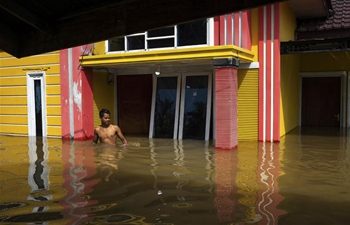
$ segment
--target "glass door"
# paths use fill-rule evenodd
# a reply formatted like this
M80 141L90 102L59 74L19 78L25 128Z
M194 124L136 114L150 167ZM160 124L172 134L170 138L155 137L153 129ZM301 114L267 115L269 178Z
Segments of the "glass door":
M194 139L209 140L210 128L211 106L211 75L207 74L206 75L200 74L198 75L180 75L157 77L155 75L151 117L151 121L149 137L153 138Z
M209 75L188 75L183 77L182 82L182 90L181 101L180 118L179 139L195 139L208 140L209 138L210 121L211 103L211 80Z
M154 87L156 87L155 92L153 92L153 97L151 117L150 134L150 138L170 138L177 139L178 122L178 118L179 98L180 94L179 89L180 85L180 76L170 76L168 77L156 77Z

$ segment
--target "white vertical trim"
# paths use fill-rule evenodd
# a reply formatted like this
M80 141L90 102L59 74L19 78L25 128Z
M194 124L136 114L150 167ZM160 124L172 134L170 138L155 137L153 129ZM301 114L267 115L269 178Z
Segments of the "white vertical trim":
M274 6L273 4L269 7L271 7L271 16L270 14L271 20L271 71L270 75L271 79L271 90L270 99L270 112L271 115L270 120L270 141L273 142L273 138L274 132L273 133L274 127L274 63L275 65L274 56Z
M263 58L264 62L263 69L263 140L261 141L265 142L266 140L266 38L267 40L266 33L266 22L267 24L266 17L266 6L264 6L263 9Z
M27 97L28 115L28 136L36 136L36 125L35 121L36 117L35 112L35 102L33 90L34 86L33 78L31 77L29 73L27 73Z
M214 46L214 33L215 35L214 28L214 18L209 18L207 24L207 29L209 33L207 35L208 40L207 41L209 46Z
M42 136L45 137L47 136L47 116L46 109L47 111L46 100L46 91L45 72L43 72L42 75L41 79L40 77L41 87L41 98L42 116Z
M224 44L227 45L227 32L228 34L227 29L228 31L227 22L228 18L227 20L227 14L225 14L224 17Z
M232 44L235 45L235 13L232 13L231 19L232 17Z
M149 138L153 138L154 136L154 123L155 109L156 99L157 83L157 79L156 75L153 75L153 86L152 95L151 112L150 119L149 134Z
M73 92L73 69L72 52L72 48L68 48L68 73L69 91L69 116L70 122L69 120L70 128L70 138L73 139L74 137L74 110L73 97L74 99Z
M178 40L177 35L178 31L177 26L178 25L174 26L174 48L177 48L178 46ZM208 38L208 33L207 36Z
M211 99L212 93L212 76L210 73L208 76L208 86L207 103L206 121L205 136L205 140L207 141L209 140L210 130L211 111L211 105L212 97Z
M239 47L242 47L242 11L239 11Z
M183 137L183 131L184 113L185 100L186 86L186 76L182 74L181 75L182 79L181 86L181 97L180 112L179 127L178 132L179 130L178 139L182 139Z
M179 109L178 111L180 104L180 97L181 91L180 87L181 87L182 74L177 76L177 85L176 100L175 113L174 130L173 135L173 139L177 139L178 133L180 129L182 134L183 125L182 127L182 124L179 124ZM180 126L180 128L178 127ZM181 137L182 139L182 136Z

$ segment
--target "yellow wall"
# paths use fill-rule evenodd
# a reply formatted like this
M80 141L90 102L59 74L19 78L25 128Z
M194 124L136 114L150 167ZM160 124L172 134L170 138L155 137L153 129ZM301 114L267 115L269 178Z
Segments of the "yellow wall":
M115 100L114 95L114 85L108 85L106 81L107 77L107 73L105 72L94 72L93 77L93 88L94 110L94 127L99 126L101 122L99 116L99 111L104 108L108 109L111 113L111 124L115 124L114 116L115 118L114 103Z
M252 40L251 38L252 43L251 50L254 54L254 56L253 61L256 62L258 61L258 53L259 35L259 31L258 27L259 21L258 15L259 16L257 8L251 10L251 32Z
M299 55L294 54L292 55L281 55L281 71L280 86L281 90L280 107L280 136L282 136L298 126L299 122L299 116L300 94L300 84L299 69L300 65Z
M280 99L280 136L282 136L294 128L298 126L299 122L299 79L299 69L300 65L299 55L281 55L281 65L280 86L280 90L281 94ZM287 2L282 2L284 3L280 3L280 41L288 41L295 40L295 36L294 34L296 26L296 20L293 14L289 8Z
M60 79L59 52L55 52L51 53L18 59L4 52L0 52L0 133L5 134L28 135L27 98L27 83L26 76L27 72L37 71L43 69L45 70L46 93L47 133L48 136L56 136L61 137L61 119L60 96Z
M105 42L106 41L100 41L102 42L98 42L94 44L93 51L93 55L104 55L106 51Z
M318 53L314 53L302 54L300 57L300 71L302 72L306 72L329 71L349 71L350 69L350 51L345 51L343 52L336 52Z
M286 41L295 40L295 36L294 34L296 26L296 20L293 14L289 8L287 3L285 2L281 3L280 4L280 40L281 42Z
M238 72L238 140L258 140L258 80L259 82L258 75L258 69L249 69L251 70L243 69L239 69Z

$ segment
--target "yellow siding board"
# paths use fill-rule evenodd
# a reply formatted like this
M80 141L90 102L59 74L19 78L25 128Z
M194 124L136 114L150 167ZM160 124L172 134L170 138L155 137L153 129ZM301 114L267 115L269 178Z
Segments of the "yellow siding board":
M11 58L2 58L1 61L1 67L16 67L20 66L22 67L26 65L29 65L33 67L33 68L36 67L40 66L40 68L44 68L51 67L47 64L55 64L59 62L59 54L55 54L51 55L40 55L22 58L21 59Z
M28 126L26 125L16 125L4 124L0 124L1 129L0 132L1 133L12 134L16 134L27 135L28 133Z
M50 136L57 137L61 137L62 135L62 131L61 126L48 126L47 129L47 135Z
M14 106L19 105L27 105L27 96L1 96L0 99L0 104L3 105L10 105ZM47 96L46 101L47 101L47 105L59 105L61 100L59 95L55 95L57 96Z
M21 77L17 76L15 77L0 77L0 82L1 86L16 86L20 85L22 86L27 84L27 81L25 76Z
M48 117L49 115L51 116L56 115L60 116L61 114L61 106L48 106L47 109L47 113Z
M28 119L27 115L15 115L17 116L11 115L0 115L0 124L12 124L23 125L27 125L28 123Z
M0 82L1 86L23 86L27 85L27 81L26 76L14 76L10 77L0 77ZM46 82L47 85L51 85L60 84L60 78L59 74L57 74L55 75L46 76L45 78Z
M45 79L46 84L49 85L60 84L60 76L61 75L58 74L54 75L46 76Z
M238 140L258 140L258 69L251 69L249 70L238 70Z
M32 66L27 66L9 67L5 67L1 66L0 69L0 77L11 76L26 76L27 72L30 72L30 69L36 68L38 67ZM55 64L48 66L43 66L43 68L50 68L45 71L46 76L47 75L58 74L60 73L60 67L57 61L57 64Z
M27 105L27 96L1 96L0 99L0 104L3 105Z
M16 87L0 87L0 96L10 96L23 95L27 95L27 87L25 86L20 86Z
M0 59L6 58L10 58L18 60L18 59L11 55L5 52L0 50ZM51 51L53 52L45 53L45 55L55 55L59 54L59 51Z
M47 118L47 123L48 125L52 125L61 126L61 117L59 117L55 116L57 117L49 116Z
M46 88L46 94L51 95L49 94L53 95L56 94L60 94L60 86L58 85L47 85Z
M29 114L27 112L27 106L15 106L17 107L9 106L1 106L0 110L1 110L0 114L5 115L25 115Z
M49 105L60 105L61 103L61 99L60 95L55 95L57 96L47 96L46 100L46 104Z

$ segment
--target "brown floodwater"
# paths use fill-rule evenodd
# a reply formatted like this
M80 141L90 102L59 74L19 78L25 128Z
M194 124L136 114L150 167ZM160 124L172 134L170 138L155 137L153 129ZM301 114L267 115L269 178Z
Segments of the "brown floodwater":
M61 139L0 136L0 222L4 224L187 224L230 224L234 225L251 224L290 224L335 225L350 224L350 139L344 131L325 129L300 130L296 129L282 138L280 143L261 143L254 141L240 141L238 148L230 151L215 150L211 142L196 140L151 139L140 137L128 137L129 146L125 147L92 146L90 141L62 141Z

